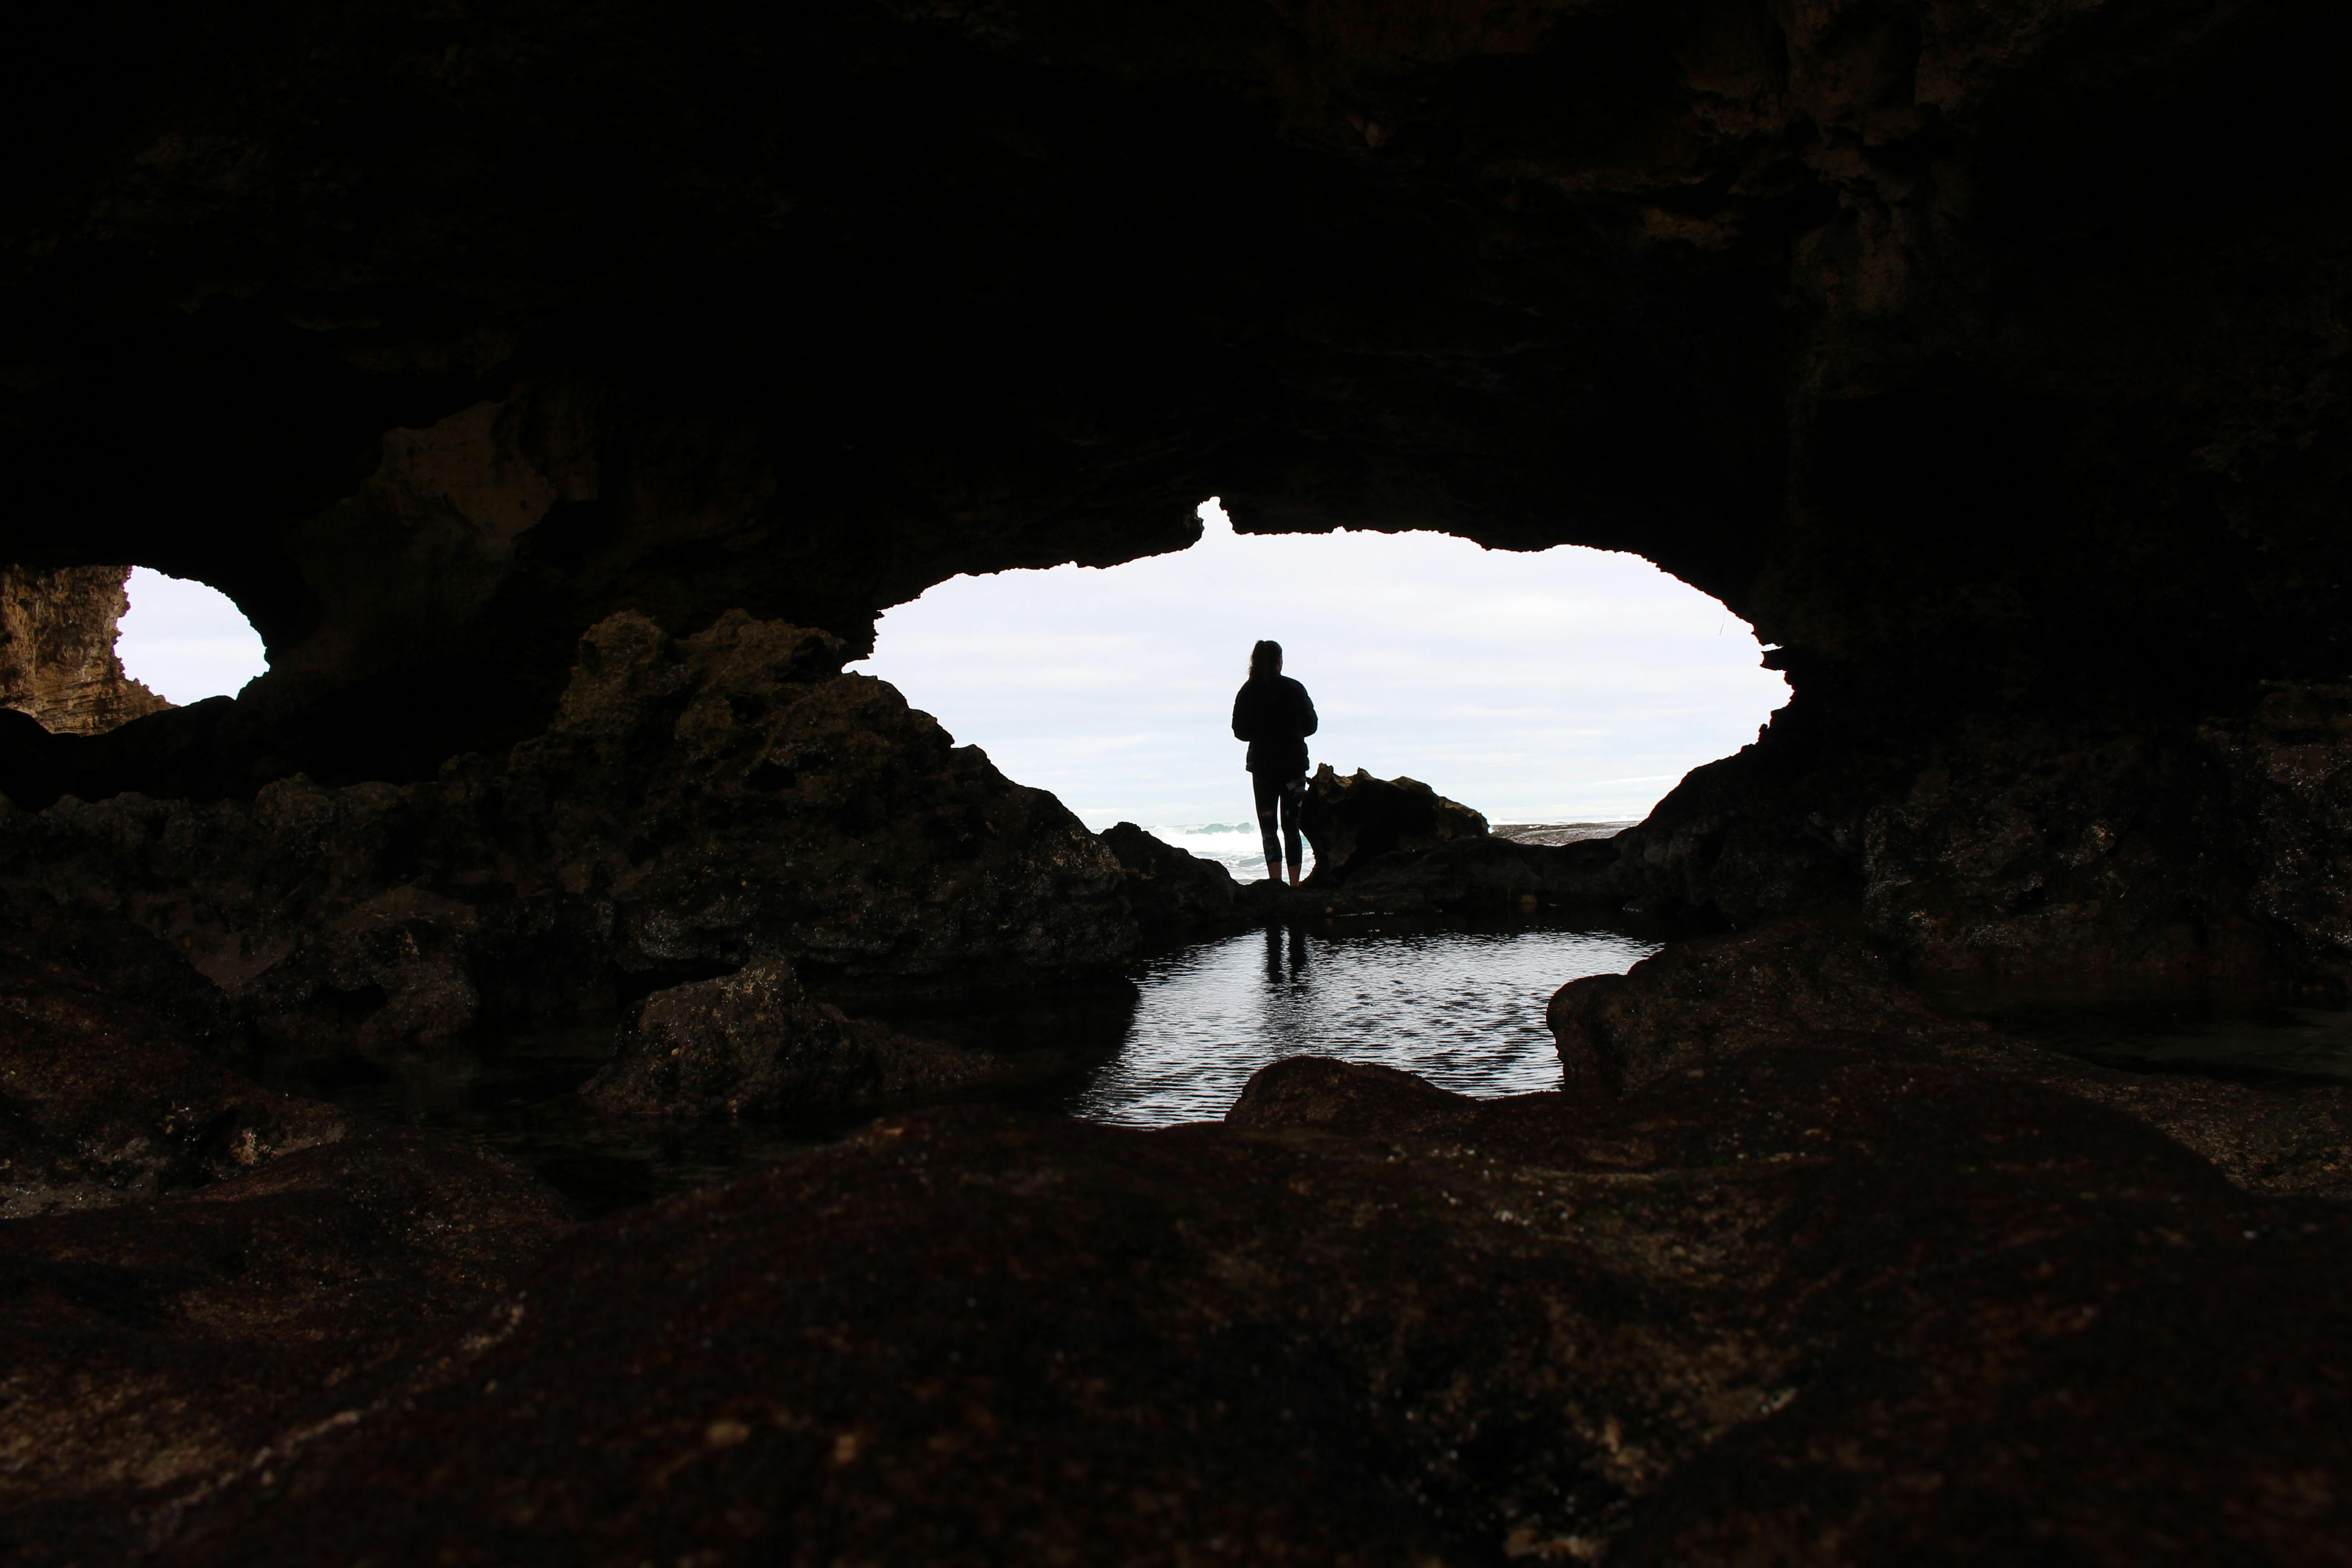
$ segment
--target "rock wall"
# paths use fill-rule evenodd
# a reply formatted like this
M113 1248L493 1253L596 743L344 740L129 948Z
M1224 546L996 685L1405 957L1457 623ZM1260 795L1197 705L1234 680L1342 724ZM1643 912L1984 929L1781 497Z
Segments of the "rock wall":
M1784 710L1753 747L1694 772L1643 824L1622 836L1621 885L1645 911L1693 911L1743 927L1808 910L1851 912L1918 977L1943 984L2105 984L2171 990L2284 985L2315 1001L2340 1001L2352 983L2352 931L2345 914L2347 769L2352 763L2352 690L2335 683L2270 681L2241 706L2200 717L1980 715L1927 734L1809 735L1801 714Z
M1246 530L1443 527L1506 549L1570 542L1639 551L1754 622L1796 695L1755 758L1693 781L1641 839L1642 892L1732 921L1846 902L1933 972L2341 980L2333 918L2298 886L2333 807L2260 759L2267 682L2321 693L2352 675L2342 621L2352 419L2342 374L2351 163L2317 6L2216 0L2144 5L1871 0L1821 5L1255 5L1089 19L1042 2L719 9L690 18L630 0L565 17L395 5L379 23L301 5L225 31L181 21L104 41L79 14L47 16L19 54L47 63L10 100L42 176L0 207L0 238L26 260L0 290L24 350L0 382L0 451L20 487L0 552L29 571L145 560L231 592L269 642L273 670L247 695L87 737L0 732L0 786L22 803L117 794L237 800L275 781L416 784L463 753L497 754L552 721L580 632L625 610L684 637L732 608L866 642L876 611L958 571L1122 558L1185 545L1212 492Z
M129 917L182 952L275 1053L382 1052L500 1018L608 1017L629 997L777 958L815 975L906 986L1023 984L1097 974L1130 956L1138 935L1117 859L1049 795L1014 785L877 679L840 673L845 646L830 634L734 615L680 640L639 615L610 616L578 643L572 675L550 728L496 758L465 754L427 781L327 788L298 775L242 800L67 799L37 813L0 805L0 885L68 907Z
M1218 493L1243 529L1446 528L1505 549L1573 542L1640 552L1751 619L1795 684L1794 717L1850 754L1807 775L1897 791L1937 769L1998 815L2000 759L1962 754L2013 721L2040 728L2054 758L2246 721L2263 680L2342 681L2345 484L2346 142L2319 6L2214 0L2118 8L2081 0L1842 0L1831 5L1263 5L1089 16L1038 0L698 11L628 1L561 16L486 6L292 7L220 29L186 18L122 36L77 11L42 17L9 107L40 175L0 206L17 352L0 384L0 447L18 488L0 557L41 569L141 559L229 591L269 643L273 672L232 709L178 713L0 769L80 795L244 795L276 778L414 783L460 752L496 753L549 722L580 631L625 608L686 637L732 607L864 642L876 611L958 571L1126 558L1189 542L1197 501ZM1869 810L1793 795L1778 839L1859 831ZM1890 749L1914 759L1903 777L1862 782Z
M127 567L83 566L47 571L0 566L0 705L36 718L50 732L80 735L96 734L173 705L125 674L114 650L119 621L127 609Z

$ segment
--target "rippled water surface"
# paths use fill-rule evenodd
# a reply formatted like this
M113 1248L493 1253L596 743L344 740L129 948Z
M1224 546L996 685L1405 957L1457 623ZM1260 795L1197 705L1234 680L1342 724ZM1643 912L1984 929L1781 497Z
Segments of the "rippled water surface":
M1460 1093L1492 1096L1557 1088L1560 1066L1543 1014L1550 994L1572 978L1626 970L1657 944L1614 931L1531 927L1493 931L1314 931L1294 926L1255 931L1193 947L1143 967L1136 1011L1117 1055L1095 1071L1067 1106L1077 1116L1125 1125L1152 1125L1220 1118L1256 1068L1287 1055L1327 1055L1403 1068Z

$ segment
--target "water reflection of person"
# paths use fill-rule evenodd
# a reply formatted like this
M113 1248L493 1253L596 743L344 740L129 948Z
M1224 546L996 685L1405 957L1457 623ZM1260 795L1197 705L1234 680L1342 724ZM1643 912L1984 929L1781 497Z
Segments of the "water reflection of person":
M1268 924L1265 929L1265 955L1266 981L1274 986L1302 983L1307 978L1308 952L1305 928L1295 925L1286 928ZM1287 933L1286 967L1286 929Z
M1278 641L1260 640L1253 647L1249 678L1235 697L1232 725L1234 737L1249 743L1244 766L1252 776L1255 808L1269 880L1278 879L1286 858L1291 886L1298 883L1303 857L1298 818L1305 796L1308 754L1305 738L1316 733L1319 721L1304 685L1281 674L1283 651ZM1276 832L1278 807L1280 837Z

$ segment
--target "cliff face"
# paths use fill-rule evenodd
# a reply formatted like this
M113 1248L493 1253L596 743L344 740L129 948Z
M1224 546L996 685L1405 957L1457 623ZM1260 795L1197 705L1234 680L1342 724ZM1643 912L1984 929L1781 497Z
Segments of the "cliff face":
M126 675L113 650L120 618L129 606L124 589L128 567L89 566L50 571L0 568L0 705L30 715L53 733L85 735L103 732L135 718L171 708L171 704Z

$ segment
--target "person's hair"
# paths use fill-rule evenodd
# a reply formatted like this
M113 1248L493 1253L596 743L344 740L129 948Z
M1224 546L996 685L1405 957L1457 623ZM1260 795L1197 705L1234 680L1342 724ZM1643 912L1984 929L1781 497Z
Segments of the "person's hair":
M1255 679L1279 674L1283 661L1283 652L1280 643L1267 639L1256 642L1253 649L1250 661L1250 679Z

